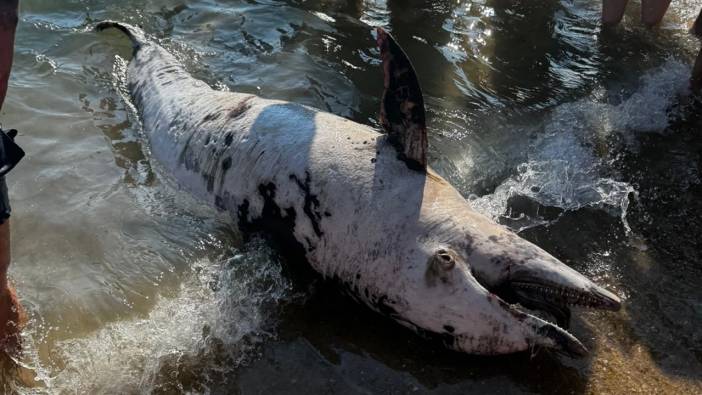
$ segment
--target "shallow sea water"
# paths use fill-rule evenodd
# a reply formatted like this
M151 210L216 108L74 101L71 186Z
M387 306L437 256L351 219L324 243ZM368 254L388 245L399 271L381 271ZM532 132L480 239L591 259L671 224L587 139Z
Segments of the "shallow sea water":
M28 156L9 178L13 209L13 263L10 275L31 318L24 332L24 352L17 358L0 360L0 384L4 393L548 393L702 393L702 139L699 101L688 94L686 81L699 44L686 35L702 1L676 1L660 27L649 31L638 23L639 2L632 2L621 26L603 32L599 23L600 1L415 0L399 1L78 1L23 0L10 93L0 116L4 125L17 128ZM424 90L430 129L430 163L479 209L626 298L621 313L574 311L571 330L591 349L590 357L575 360L544 351L491 358L455 354L420 338L351 301L256 238L244 242L227 218L189 197L150 161L138 120L124 92L124 69L130 53L128 41L116 33L93 34L91 24L106 18L136 23L180 58L192 73L215 87L303 103L375 126L383 81L371 29L380 25L392 31L414 62Z

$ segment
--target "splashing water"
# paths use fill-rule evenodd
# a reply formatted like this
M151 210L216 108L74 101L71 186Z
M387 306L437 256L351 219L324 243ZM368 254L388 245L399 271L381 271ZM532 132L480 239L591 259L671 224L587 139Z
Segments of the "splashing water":
M195 262L175 297L160 296L148 316L130 320L114 322L87 336L60 341L54 346L53 366L42 365L37 355L28 354L29 362L23 364L34 371L39 388L30 389L31 393L52 393L71 388L77 393L94 393L209 392L208 385L212 382L220 382L251 357L261 342L274 336L275 309L291 297L290 284L283 276L270 248L262 240L254 240L228 258L213 262L205 259ZM41 333L27 335L26 342L30 350L42 346L32 343L41 342Z
M530 216L513 208L515 200L526 199L546 207L557 208L563 211L572 211L587 207L601 209L615 216L620 217L625 229L629 230L626 218L630 195L637 196L634 187L626 182L616 180L609 165L612 159L607 157L612 150L608 138L616 134L631 142L631 135L637 132L663 132L676 115L675 110L671 110L680 97L688 93L689 66L675 60L668 60L664 65L641 78L638 89L615 105L603 101L604 91L594 92L595 99L587 99L554 107L544 122L543 131L528 147L528 160L516 166L516 173L505 180L490 194L481 197L471 196L471 201L474 207L485 214L519 231L536 226L547 224L555 221L540 215L539 210Z

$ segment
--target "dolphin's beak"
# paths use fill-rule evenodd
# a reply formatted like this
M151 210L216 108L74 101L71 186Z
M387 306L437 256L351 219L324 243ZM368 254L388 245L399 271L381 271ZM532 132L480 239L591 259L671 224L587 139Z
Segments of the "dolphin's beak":
M599 286L581 274L551 256L547 255L534 256L522 264L504 284L494 291L503 299L512 303L518 303L526 308L544 311L552 315L560 327L567 328L570 316L569 306L581 306L589 308L618 311L621 306L621 300L617 295Z
M488 248L474 250L467 260L471 267L471 273L474 279L488 294L488 299L492 298L491 312L489 322L500 320L507 323L504 328L517 328L515 332L510 330L503 333L501 339L510 344L518 345L507 351L524 350L528 348L543 347L555 350L573 357L580 357L587 354L587 348L567 330L570 319L570 306L579 306L608 310L620 310L621 300L617 295L603 288L535 245L515 236L508 243L498 244L482 244ZM547 322L538 312L548 313L548 319L554 318L555 323Z
M448 322L451 328L448 333L436 331L452 339L451 347L461 351L480 354L495 354L520 351L541 347L552 349L572 357L581 357L587 355L587 348L574 336L568 332L559 314L569 313L568 306L581 305L612 310L620 308L620 300L616 295L598 286L585 277L546 253L547 262L522 262L520 269L500 290L486 288L467 266L464 270L467 285L461 289L474 292L464 295L471 312L479 311L479 316L471 315L469 319L447 320L446 310L460 317L466 306L460 303L444 303L438 313L434 311L416 318L410 318L411 322ZM541 310L552 314L560 322L550 323L531 310Z

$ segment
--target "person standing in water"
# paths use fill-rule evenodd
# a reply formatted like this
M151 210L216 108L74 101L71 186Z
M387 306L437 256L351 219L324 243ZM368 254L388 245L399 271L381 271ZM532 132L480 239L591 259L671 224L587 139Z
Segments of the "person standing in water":
M641 21L647 26L652 27L661 22L672 0L642 0L641 17ZM618 24L622 19L628 0L603 0L602 15L602 21L604 25L611 26ZM702 91L702 48L696 58L691 77L690 84L692 91L696 93ZM702 41L702 9L692 28L691 33Z
M672 0L642 0L641 13L641 22L650 27L654 26L661 22ZM603 0L602 20L605 25L615 25L619 23L623 16L628 0Z
M4 175L13 168L25 153L13 141L17 132L13 130L6 133L0 129L0 348L9 351L16 349L19 343L20 328L24 320L24 313L18 300L14 289L8 279L8 270L11 259L10 244L10 210L7 188ZM0 0L0 110L6 96L13 56L15 31L18 21L18 0Z

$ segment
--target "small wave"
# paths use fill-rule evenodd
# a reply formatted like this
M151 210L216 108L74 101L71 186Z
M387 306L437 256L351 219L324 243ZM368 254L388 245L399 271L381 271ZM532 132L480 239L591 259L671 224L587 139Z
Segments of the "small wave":
M605 91L597 91L590 98L557 106L545 118L542 131L532 142L528 148L527 160L517 165L513 174L496 187L493 193L481 197L471 196L470 200L477 210L519 231L552 222L558 218L543 215L538 211L528 213L514 208L515 200L524 199L535 202L541 207L557 208L562 211L572 211L587 207L602 209L615 216L619 216L628 231L626 216L630 196L637 194L635 188L627 182L618 180L611 164L620 146L610 138L615 134L630 142L635 140L636 133L663 132L673 119L677 116L675 106L680 98L688 93L689 66L675 60L669 60L661 67L643 76L639 82L639 88L616 103L607 102Z

